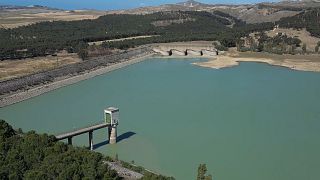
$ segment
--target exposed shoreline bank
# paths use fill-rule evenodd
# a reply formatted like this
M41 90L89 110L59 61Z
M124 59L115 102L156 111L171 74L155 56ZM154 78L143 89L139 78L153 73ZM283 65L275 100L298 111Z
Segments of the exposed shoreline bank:
M223 55L220 55L214 58L209 58L209 60L205 62L198 62L192 63L195 65L208 68L218 69L236 66L241 62L253 62L266 63L270 65L283 67L288 68L294 70L305 71L316 72L320 72L320 55L279 55L263 53L240 53L232 51L231 52L227 52Z
M3 95L0 99L0 108L26 100L40 95L57 89L63 87L85 80L116 70L145 60L149 57L153 56L155 54L153 53L147 53L139 56L133 57L128 60L121 62L105 67L100 67L96 69L91 70L87 72L82 73L75 76L67 76L59 78L51 83L39 85L26 90L20 91L15 92L11 94Z

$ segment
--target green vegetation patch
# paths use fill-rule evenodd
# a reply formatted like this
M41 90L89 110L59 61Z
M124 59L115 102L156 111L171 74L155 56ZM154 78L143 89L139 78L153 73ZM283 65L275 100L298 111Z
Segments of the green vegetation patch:
M85 148L75 147L65 144L61 142L57 142L54 136L50 136L46 134L39 135L32 131L24 134L21 130L16 131L7 123L3 120L0 120L0 179L28 179L32 180L43 179L100 179L117 180L122 178L118 176L117 172L110 169L105 161L111 161L111 159L99 153L91 151ZM144 179L174 179L150 173L146 173ZM143 172L144 168L140 167L141 172Z

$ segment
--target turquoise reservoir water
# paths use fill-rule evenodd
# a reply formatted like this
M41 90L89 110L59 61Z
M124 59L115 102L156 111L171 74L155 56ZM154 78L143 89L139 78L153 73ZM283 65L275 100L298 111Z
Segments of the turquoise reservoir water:
M219 180L312 180L320 178L320 73L292 71L284 68L255 63L242 63L236 67L217 70L198 67L190 64L198 59L152 59L101 76L50 92L23 102L0 109L0 118L5 119L16 128L22 128L26 131L33 129L41 133L45 132L54 134L101 121L103 117L103 109L109 106L115 106L120 108L119 143L115 145L106 145L107 132L103 129L93 133L97 151L113 156L118 153L119 158L128 161L134 160L136 164L141 165L160 173L174 176L179 180L195 179L197 167L200 163L206 163L210 173ZM74 138L74 143L80 146L87 146L88 134Z

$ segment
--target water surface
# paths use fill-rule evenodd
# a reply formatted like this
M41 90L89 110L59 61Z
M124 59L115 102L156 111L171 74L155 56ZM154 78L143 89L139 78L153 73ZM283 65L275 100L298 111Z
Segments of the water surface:
M107 132L103 129L94 132L94 141L98 151L111 156L118 154L119 158L128 161L132 161L149 169L168 175L174 176L178 179L195 179L197 166L201 163L206 163L210 173L217 179L224 180L302 180L308 180L319 179L320 161L320 100L320 73L293 71L285 68L256 63L242 63L236 67L217 70L195 66L190 64L198 59L179 60L175 59L152 59L119 70L50 92L23 102L0 109L0 118L5 119L16 128L22 128L27 131L33 129L38 132L55 134L101 121L103 117L103 109L109 106L115 106L120 108L120 118L119 133L121 141L115 145L106 145ZM74 138L74 143L81 146L87 145L88 134Z

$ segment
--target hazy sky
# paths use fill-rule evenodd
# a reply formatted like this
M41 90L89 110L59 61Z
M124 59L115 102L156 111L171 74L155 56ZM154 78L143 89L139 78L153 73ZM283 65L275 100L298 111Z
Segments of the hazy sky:
M138 7L142 6L146 6L175 3L180 2L184 0L0 0L0 5L41 5L58 8L65 9L85 9L83 8L92 9L108 10L119 9L126 9ZM237 0L239 1L233 0L199 0L199 2L214 4L222 3L227 4L234 4L253 3L271 1L265 0Z

